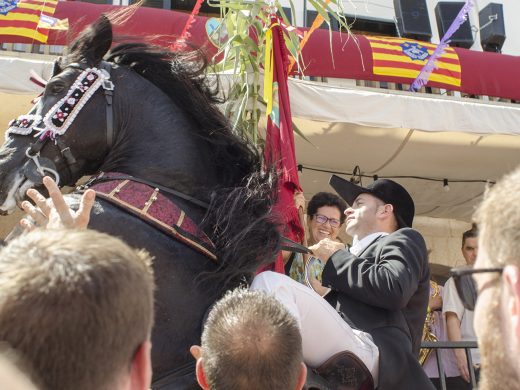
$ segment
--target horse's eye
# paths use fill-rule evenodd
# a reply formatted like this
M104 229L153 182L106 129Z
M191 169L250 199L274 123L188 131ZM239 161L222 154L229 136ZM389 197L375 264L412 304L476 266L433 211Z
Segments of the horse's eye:
M57 94L62 92L64 90L65 86L61 83L53 83L49 85L48 86L48 91L53 94Z

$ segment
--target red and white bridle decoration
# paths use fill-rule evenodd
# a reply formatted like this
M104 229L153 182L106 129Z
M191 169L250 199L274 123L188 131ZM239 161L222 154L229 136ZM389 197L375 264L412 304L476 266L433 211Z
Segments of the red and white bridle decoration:
M6 133L6 138L10 134L29 135L35 130L39 132L35 136L43 139L49 136L54 139L59 135L63 135L71 125L78 114L84 106L98 89L102 86L106 89L113 89L114 87L110 79L110 75L106 70L93 67L83 70L71 86L66 96L61 99L48 111L44 117L40 115L23 115L10 122L9 127Z

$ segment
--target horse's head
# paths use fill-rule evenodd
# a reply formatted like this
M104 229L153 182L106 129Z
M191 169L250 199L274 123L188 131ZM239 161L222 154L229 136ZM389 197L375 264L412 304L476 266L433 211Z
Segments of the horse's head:
M112 29L109 20L103 17L82 33L71 45L69 54L55 62L53 74L38 102L29 113L11 122L6 134L6 141L0 149L0 214L12 213L18 203L23 199L28 188L41 186L43 175L54 176L61 186L73 185L82 175L96 171L109 149L113 134L112 94L111 65L101 60L112 44Z

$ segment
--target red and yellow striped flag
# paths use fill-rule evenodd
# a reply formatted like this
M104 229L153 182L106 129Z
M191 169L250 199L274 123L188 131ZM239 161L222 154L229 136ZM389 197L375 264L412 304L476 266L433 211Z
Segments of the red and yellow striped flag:
M18 36L35 40L45 44L48 37L49 29L45 28L39 28L38 25L42 16L53 16L58 2L57 0L0 0L0 35Z
M417 77L428 60L429 57L434 51L437 45L403 38L375 37L367 36L372 50L373 68L374 75L382 75L406 78L413 80ZM454 49L449 46L436 62L437 68L430 75L429 80L435 82L460 87L461 83L461 68L458 56Z

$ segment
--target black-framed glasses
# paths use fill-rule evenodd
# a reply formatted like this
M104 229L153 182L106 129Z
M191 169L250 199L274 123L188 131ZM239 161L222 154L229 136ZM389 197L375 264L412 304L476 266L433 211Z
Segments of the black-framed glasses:
M315 218L317 223L322 224L324 224L328 221L331 227L336 228L338 228L341 224L340 220L333 218L329 218L323 215L319 214L315 214Z
M465 308L468 310L474 311L478 295L478 290L473 275L477 273L489 273L489 272L501 274L503 271L503 267L489 268L474 268L471 266L465 266L451 269L450 274L453 277L458 294Z

